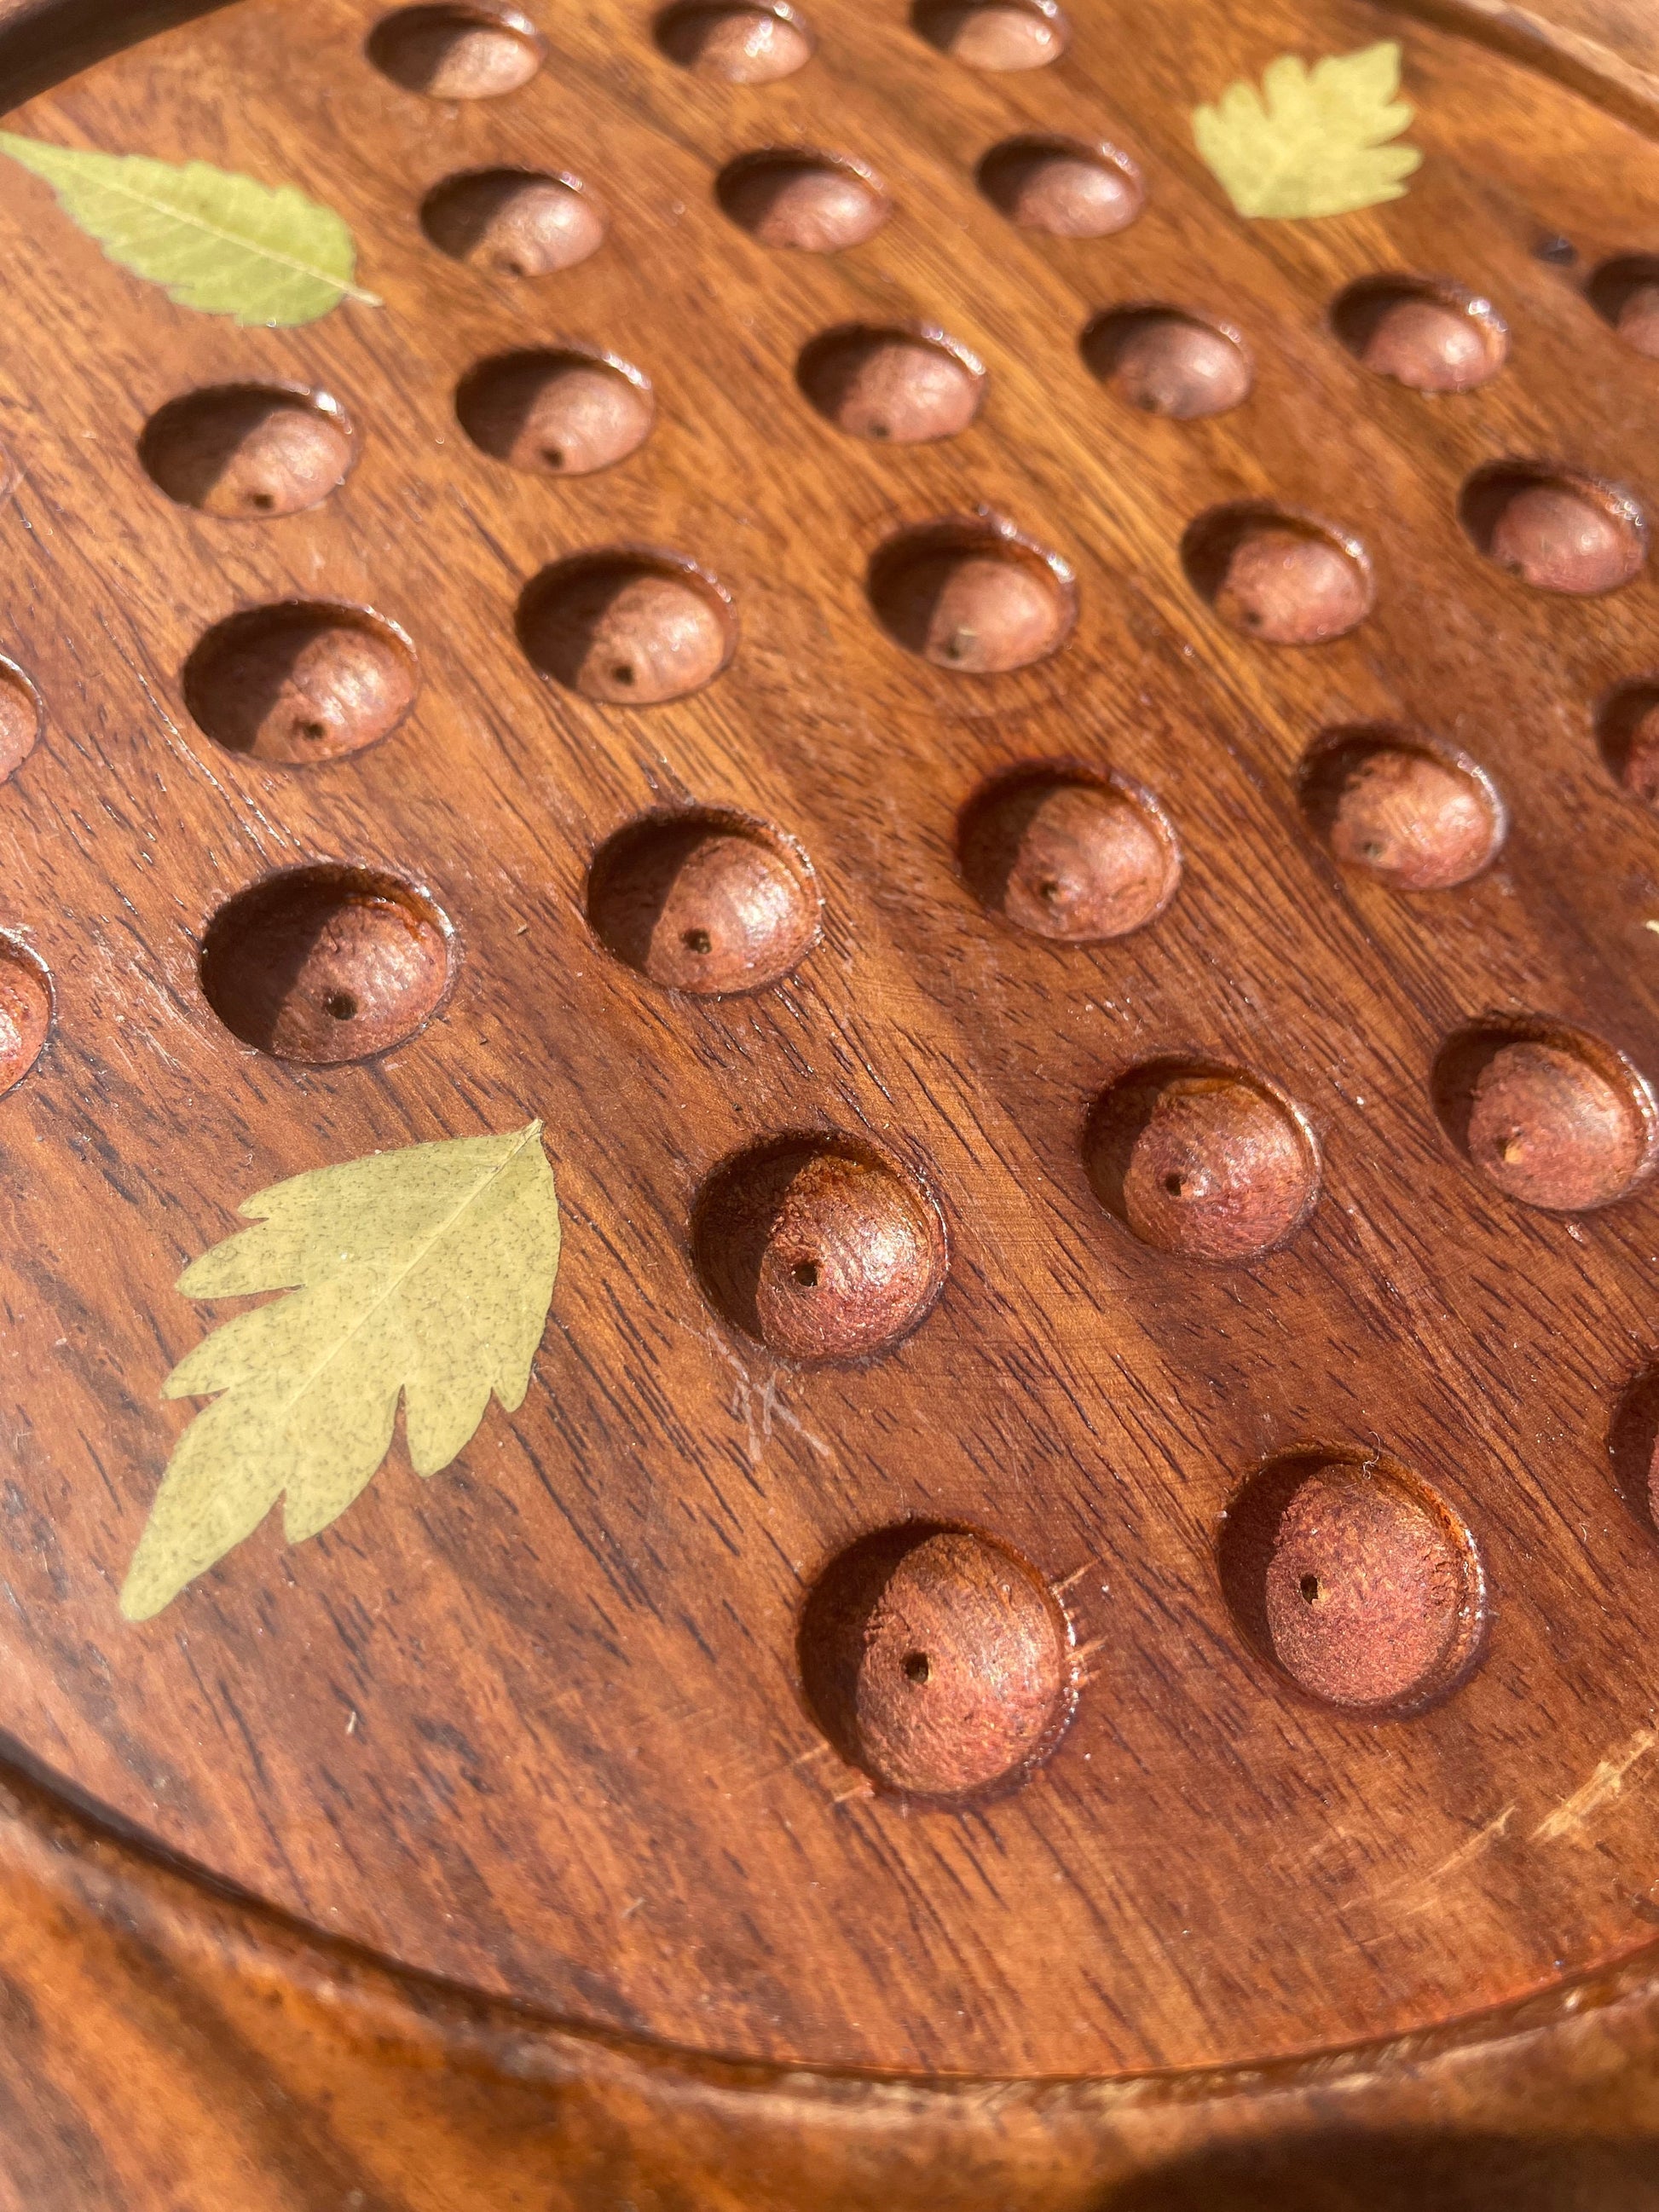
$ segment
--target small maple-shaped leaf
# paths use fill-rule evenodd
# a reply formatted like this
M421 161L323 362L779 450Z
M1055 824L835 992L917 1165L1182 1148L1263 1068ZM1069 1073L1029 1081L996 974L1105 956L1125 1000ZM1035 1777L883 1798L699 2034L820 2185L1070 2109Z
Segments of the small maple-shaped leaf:
M1243 82L1229 86L1215 106L1197 108L1193 125L1199 151L1242 215L1250 217L1302 218L1337 215L1400 197L1423 156L1414 147L1389 143L1410 125L1414 111L1399 100L1401 49L1389 40L1350 55L1322 58L1310 70L1297 56L1281 56L1266 67L1260 93Z
M389 1449L401 1396L410 1462L422 1476L444 1468L470 1441L494 1393L509 1412L522 1404L550 1307L561 1244L556 1194L537 1122L509 1134L423 1144L305 1173L252 1196L239 1211L261 1224L215 1247L185 1271L177 1288L203 1299L287 1291L289 1294L228 1321L179 1363L164 1386L167 1397L213 1395L175 1447L120 1595L121 1612L131 1620L149 1618L252 1530L284 1492L284 1534L294 1542L326 1528L364 1489Z

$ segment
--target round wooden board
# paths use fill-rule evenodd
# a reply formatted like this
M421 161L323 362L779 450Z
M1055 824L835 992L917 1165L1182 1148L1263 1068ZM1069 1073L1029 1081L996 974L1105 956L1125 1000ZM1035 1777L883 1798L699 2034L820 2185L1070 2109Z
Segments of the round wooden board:
M1227 2066L1419 2031L1616 1966L1651 1941L1659 1554L1645 1484L1658 1196L1644 1069L1659 1073L1659 867L1620 707L1659 664L1650 572L1597 597L1533 589L1498 561L1510 492L1591 500L1614 562L1640 556L1659 368L1612 327L1605 271L1659 242L1659 153L1631 120L1450 31L1367 4L1078 8L1063 56L1019 73L973 70L890 8L818 0L805 67L746 85L684 64L641 8L566 11L503 97L423 97L392 33L347 0L243 0L102 59L8 116L22 137L290 181L344 216L368 302L281 330L195 313L110 261L21 167L6 166L8 653L42 701L41 732L0 794L0 921L51 990L51 1037L0 1104L6 1727L28 1761L166 1850L319 1929L478 1991L696 2052L784 2064L1012 2078ZM528 1396L422 1482L402 1448L326 1533L288 1547L276 1516L149 1622L124 1621L116 1598L169 1454L200 1407L161 1400L167 1371L220 1320L173 1286L266 1185L381 1149L510 1131L538 1116L558 1182L565 1254ZM812 1594L851 1546L913 1523L978 1532L1063 1615L1048 1728L958 1802L899 1787L817 1696ZM927 1250L900 1321L826 1364L757 1340L697 1237L716 1171L787 1137L884 1176ZM1401 199L1317 222L1242 220L1193 149L1192 110L1282 53L1342 55L1400 35L1422 167ZM777 867L797 928L777 978L729 996L663 988L589 879L628 825L693 810ZM1167 840L1168 896L1131 934L1069 944L991 911L963 811L1036 768L1131 805ZM1148 1067L1158 1085L1233 1070L1275 1129L1237 1170L1251 1206L1281 1168L1295 1185L1271 1249L1203 1253L1185 1215L1138 1204L1099 1101ZM307 945L337 928L342 870L428 916L421 959L362 968L374 1049L325 1065L270 1054L272 944L232 901L297 867ZM222 514L168 495L155 415L190 395L252 385L324 396L349 471L315 504ZM347 703L312 758L276 759L243 662L214 691L199 648L228 617L295 602L343 609L410 708ZM1486 809L1476 872L1448 888L1403 889L1320 810L1322 744L1388 731ZM624 452L584 476L513 465L464 428L480 366L531 351L622 363ZM437 186L497 168L579 181L605 225L586 259L534 277L470 265L432 242ZM1505 341L1478 389L1430 397L1355 358L1349 286L1402 272L1490 300ZM1109 237L1054 238L1009 221L983 157L1030 133L1119 149L1146 204ZM812 349L846 328L922 335L965 417L936 441L857 434ZM1243 404L1186 421L1128 405L1102 316L1177 309L1249 363ZM1485 1167L1459 1070L1540 1049L1570 1090L1567 1210L1518 1196L1504 1093ZM732 162L800 148L858 165L871 232L832 254L766 243ZM572 656L562 565L603 553L679 596L674 621ZM1273 642L1315 612L1294 560L1261 604L1230 557L1261 519L1290 518L1360 619L1324 642ZM1345 1629L1313 1644L1282 1613L1293 1537L1352 1573ZM1332 1465L1349 1471L1252 1549L1247 1485ZM930 562L968 551L991 572L941 631ZM960 1667L996 1708L1008 1680L969 1647Z

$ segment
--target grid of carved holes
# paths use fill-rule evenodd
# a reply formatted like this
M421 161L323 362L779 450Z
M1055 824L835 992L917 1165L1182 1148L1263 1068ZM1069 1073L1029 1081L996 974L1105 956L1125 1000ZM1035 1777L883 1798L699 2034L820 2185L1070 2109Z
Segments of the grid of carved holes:
M1066 1620L1034 1568L980 1532L913 1523L855 1545L821 1581L802 1625L805 1683L828 1734L881 1784L954 1802L1017 1781L1057 1740L1074 1695ZM1468 1529L1409 1469L1362 1453L1291 1456L1255 1472L1229 1514L1222 1575L1241 1632L1309 1693L1359 1711L1402 1714L1444 1692L1474 1663L1483 1617L1480 1558ZM785 1138L755 1146L711 1176L696 1205L693 1245L705 1292L733 1323L799 1364L871 1356L893 1346L925 1316L944 1280L945 1231L930 1194L861 1140ZM315 1064L360 1059L409 1036L440 1005L450 981L449 924L430 901L393 877L325 863L258 881L214 915L203 942L203 989L228 1028L258 1049ZM1185 1058L1129 1069L1097 1099L1084 1146L1102 1206L1146 1243L1201 1262L1246 1261L1290 1237L1317 1200L1319 1148L1300 1107L1255 1070ZM589 874L589 922L612 954L659 985L710 996L757 989L788 975L816 941L818 900L810 860L792 838L738 811L712 807L633 821L605 842ZM1436 1110L1467 1160L1516 1200L1569 1212L1620 1199L1652 1169L1659 1125L1644 1080L1601 1041L1548 1019L1476 1024L1448 1038L1431 1077ZM1116 773L1026 768L975 793L957 824L961 872L986 908L1012 927L1069 945L1104 942L1152 922L1177 891L1181 849L1157 798ZM226 749L295 767L340 757L391 735L416 702L419 663L408 637L365 609L322 601L244 611L207 632L182 672L185 701L201 728ZM737 647L730 595L696 562L596 548L532 578L517 610L520 642L541 672L599 702L659 704L713 681ZM1410 892L1449 888L1480 872L1504 840L1504 802L1480 764L1425 734L1346 727L1322 734L1300 771L1305 816L1337 858ZM1016 669L1060 649L1074 618L1073 579L1063 559L1006 526L913 528L878 550L866 579L872 613L901 647L964 676ZM225 519L302 512L345 482L356 432L333 398L301 386L237 386L184 394L145 426L140 459L168 496ZM1224 623L1271 646L1307 646L1344 635L1366 617L1374 588L1364 546L1327 520L1264 505L1225 505L1196 518L1181 545L1188 580ZM636 453L654 425L650 380L620 355L566 349L518 351L474 364L456 388L456 415L476 447L507 466L549 475L592 473ZM1644 519L1618 488L1577 472L1517 459L1482 468L1462 489L1459 515L1475 549L1537 589L1593 595L1630 582L1645 559ZM986 396L985 365L939 331L843 325L810 339L797 364L803 398L844 434L898 443L951 437L970 427ZM1504 369L1509 336L1492 303L1452 283L1383 274L1349 285L1329 313L1334 337L1370 371L1427 393L1468 391ZM445 179L420 210L434 247L499 276L554 275L604 246L608 213L576 175L503 167ZM1083 357L1106 389L1130 405L1182 421L1237 407L1251 392L1252 358L1239 331L1177 307L1139 305L1099 313L1080 334ZM890 212L879 179L852 159L770 149L729 163L714 188L729 218L767 246L833 253L871 238ZM976 170L981 191L1013 224L1053 235L1103 238L1135 220L1146 197L1139 165L1116 148L1023 135L993 146ZM371 31L368 59L410 91L453 100L511 93L541 67L545 42L525 17L469 2L401 9ZM653 27L668 60L738 82L766 82L805 65L817 40L796 9L738 0L678 0ZM942 52L985 70L1036 68L1064 52L1070 27L1047 0L917 0L914 27ZM27 1072L51 1026L51 981L26 946L7 939L0 963L0 1088ZM1640 798L1659 799L1659 682L1637 680L1605 702L1599 731L1607 764ZM1659 359L1659 263L1626 255L1594 272L1587 297L1631 347ZM43 713L23 672L0 662L0 776L31 750Z

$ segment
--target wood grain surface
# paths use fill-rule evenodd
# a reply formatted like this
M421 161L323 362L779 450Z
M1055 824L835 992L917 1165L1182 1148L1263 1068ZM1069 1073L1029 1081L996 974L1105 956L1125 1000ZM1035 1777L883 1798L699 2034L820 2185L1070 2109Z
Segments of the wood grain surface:
M1656 1349L1650 1105L1632 1069L1659 1075L1654 821L1597 737L1618 688L1655 676L1659 641L1646 569L1605 597L1533 590L1479 550L1478 471L1542 464L1545 489L1607 483L1629 500L1596 510L1632 559L1659 498L1649 429L1659 368L1619 337L1597 272L1659 247L1659 155L1625 92L1590 97L1446 26L1358 1L1078 8L1068 51L1020 75L967 69L919 37L900 8L819 0L808 65L771 82L734 85L675 64L645 11L598 5L544 21L545 61L520 89L494 100L431 100L368 58L375 14L343 0L247 0L179 24L39 90L7 127L58 144L201 160L306 190L341 210L381 301L295 331L207 318L112 265L21 168L6 165L0 224L12 292L0 426L9 589L3 649L44 702L40 739L0 791L0 921L51 977L52 1035L0 1103L5 1728L32 1771L295 1923L473 1993L430 1998L492 2025L485 2074L514 2073L514 2003L626 2042L627 2069L721 2100L763 2076L713 2063L989 2080L1222 2069L1437 2029L1495 2008L1596 1991L1559 2081L1608 2079L1638 2041L1659 1889L1650 1843L1659 1540L1644 1489L1642 1383ZM172 1285L279 1178L380 1148L546 1121L566 1255L530 1398L418 1483L401 1450L324 1534L294 1547L273 1520L149 1624L115 1598L170 1449L193 1412L160 1385L207 1328ZM908 1523L976 1531L1062 1610L1065 1676L1042 1753L1006 1786L945 1803L878 1784L811 1696L811 1594L861 1541ZM832 1143L942 1224L900 1327L869 1324L851 1364L744 1314L697 1242L711 1176L779 1141ZM1278 54L1401 38L1423 162L1407 195L1318 224L1245 223L1196 157L1189 113ZM417 960L373 971L409 1032L370 1057L271 1057L203 963L281 871L392 895L429 931ZM811 901L764 987L737 996L663 987L590 927L590 868L642 818L701 809ZM1029 770L1128 795L1180 855L1174 891L1133 933L1088 943L1014 925L956 849L963 811ZM228 617L299 599L384 642L374 742L276 758L204 702L202 641ZM349 429L349 472L295 513L210 514L168 497L141 460L146 424L192 393L252 384L325 394ZM1332 850L1304 764L1332 733L1394 729L1490 797L1496 857L1437 890L1407 890ZM1225 1124L1247 1182L1290 1141L1310 1176L1275 1227L1206 1261L1158 1194L1100 1165L1098 1101L1164 1067L1243 1115ZM1455 1105L1470 1033L1567 1054L1633 1115L1629 1170L1587 1212L1540 1210L1480 1148L1480 1098ZM1381 1608L1291 1674L1267 1556L1223 1540L1243 1485L1303 1459L1362 1473L1404 1504L1341 1525ZM651 398L591 474L516 466L480 448L456 414L481 365L532 352L606 358ZM1368 368L1338 335L1346 288L1404 271L1489 299L1508 353L1479 388L1437 398ZM606 219L598 249L553 274L514 277L441 252L420 210L435 187L500 167L577 179ZM827 332L931 334L982 383L953 434L855 436L826 407L808 352ZM1137 166L1143 210L1109 237L1046 237L1012 224L975 184L988 151L1024 133L1110 144ZM1133 409L1082 340L1108 311L1157 305L1242 349L1252 388L1241 405L1187 421ZM766 149L816 149L863 166L885 220L831 254L750 234L717 180ZM1103 2105L1064 2100L962 2203L1089 2203L1200 2139L1148 2123L1115 2168ZM661 704L631 706L666 664L549 642L547 605L592 556L643 558L691 629ZM804 2167L725 2174L715 2121L677 2177L634 2177L617 2148L651 2132L641 2079L585 2093L592 2171L555 2203L787 2201ZM1269 641L1279 612L1225 581L1206 599L1231 516L1285 518L1296 542L1364 582L1329 641ZM944 632L917 625L895 547L1011 549L1051 651L1012 667L995 659L1002 571ZM112 1990L144 1986L111 1931L139 1908L42 1905ZM962 2098L893 2108L916 2168L970 2124ZM1653 2130L1630 2090L1602 2172L1559 2167L1559 2188L1626 2188L1626 2148ZM546 2201L541 2086L515 2109L532 2147L501 2204ZM441 2202L434 2166L346 2182L344 2202ZM1470 2094L1501 2130L1535 2093L1514 2051ZM189 2004L189 1911L170 1887L153 1955ZM853 2146L822 2202L887 2196L895 2167ZM63 2202L149 2204L151 2152ZM364 2038L336 2002L301 2104ZM1409 1656L1455 1560L1458 1625L1418 1668ZM1291 2167L1224 2167L1167 2185L1303 2185ZM1650 59L1616 14L1576 27L1633 70ZM295 1931L270 1986L335 1970Z

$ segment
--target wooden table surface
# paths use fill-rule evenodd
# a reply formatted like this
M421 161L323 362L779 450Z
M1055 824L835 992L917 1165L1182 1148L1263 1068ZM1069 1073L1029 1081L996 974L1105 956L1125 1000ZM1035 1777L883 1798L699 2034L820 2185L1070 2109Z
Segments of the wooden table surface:
M300 184L345 216L372 295L297 329L194 313L106 258L20 165L4 165L6 634L42 725L0 795L0 915L16 977L50 976L51 1038L0 1101L0 1676L7 1684L0 2204L97 2208L1002 2206L1659 2204L1652 1454L1659 872L1632 718L1659 659L1646 532L1659 365L1614 327L1631 255L1659 252L1659 33L1630 0L1533 13L1464 0L1082 4L1048 67L975 70L890 7L819 0L798 73L734 85L618 0L544 15L524 84L489 100L426 97L398 24L350 0L239 0L213 10L0 7L9 131ZM161 1385L216 1321L173 1286L267 1185L386 1148L514 1130L537 1116L558 1183L564 1254L528 1397L422 1482L401 1445L339 1520L299 1544L272 1517L146 1620L116 1602L167 1456L198 1410ZM1191 110L1284 52L1340 54L1398 36L1423 167L1400 199L1314 222L1241 218L1194 149ZM540 276L469 262L448 180L507 167L580 180L591 252ZM1107 237L1052 236L1011 221L989 153L1035 133L1121 149L1135 218ZM246 386L300 395L315 500L202 492L203 396ZM1404 272L1482 349L1478 388L1431 396L1367 357L1379 273ZM841 251L791 250L770 154L829 162ZM1393 875L1345 812L1383 745L1422 856ZM1133 878L1070 939L1042 904L1080 848ZM282 723L301 631L351 667L315 722ZM598 375L598 415L535 415L550 356ZM921 1735L868 1674L883 1634L935 1714ZM1188 418L1156 401L1198 359L1237 404ZM757 970L712 975L725 919L769 915ZM1578 503L1575 550L1528 538L1528 497ZM1565 1149L1528 1154L1525 1121L1565 1083ZM1346 1561L1364 1589L1346 1629L1316 1614Z

